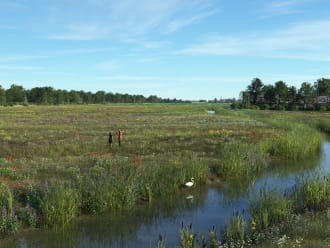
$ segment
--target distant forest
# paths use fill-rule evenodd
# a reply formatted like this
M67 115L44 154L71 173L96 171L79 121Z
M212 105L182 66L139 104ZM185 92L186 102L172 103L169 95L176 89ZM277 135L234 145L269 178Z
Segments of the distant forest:
M274 85L270 84L265 84L258 78L254 78L251 83L245 90L241 92L239 102L232 103L232 108L242 108L263 109L286 110L330 110L330 79L322 78L313 83L303 82L299 88L292 86L288 86L288 84L282 81L277 81Z
M9 89L4 89L0 84L0 105L4 106L9 105L13 105L20 104L24 105L31 104L56 105L63 104L93 104L116 103L176 103L183 102L182 100L172 99L163 99L153 95L146 97L142 95L134 95L114 93L102 91L97 91L96 93L81 91L72 90L68 91L67 90L55 89L51 87L37 87L27 90L23 86L12 84Z

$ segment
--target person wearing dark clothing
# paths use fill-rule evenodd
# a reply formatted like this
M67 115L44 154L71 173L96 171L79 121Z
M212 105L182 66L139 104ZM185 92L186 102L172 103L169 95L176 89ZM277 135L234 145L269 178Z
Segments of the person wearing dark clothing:
M113 137L111 131L109 134L108 144L109 142L109 147L111 148L112 147Z

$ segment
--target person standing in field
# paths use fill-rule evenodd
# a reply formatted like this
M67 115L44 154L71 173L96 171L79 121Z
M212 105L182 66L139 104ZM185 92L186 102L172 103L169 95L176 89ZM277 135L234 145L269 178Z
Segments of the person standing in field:
M113 136L111 132L109 132L109 140L108 138L109 147L112 148L113 138Z
M121 145L121 143L123 138L123 134L121 130L119 128L118 131L118 143L120 147Z

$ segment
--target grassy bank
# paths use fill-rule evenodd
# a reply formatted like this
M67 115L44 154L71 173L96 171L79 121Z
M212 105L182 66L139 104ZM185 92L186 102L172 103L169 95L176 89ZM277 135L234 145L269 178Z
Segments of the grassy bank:
M275 112L262 114L251 111L231 111L215 105L201 104L172 105L149 104L143 105L32 106L24 107L0 107L0 177L2 183L0 205L6 212L2 211L3 227L1 233L9 233L18 230L18 226L62 227L76 216L83 213L94 214L106 211L118 211L132 207L136 204L143 202L150 204L157 198L170 197L180 191L186 181L194 176L196 185L242 178L247 175L256 176L268 169L272 160L285 160L298 159L318 153L323 137L314 123L301 123L301 112L297 118L283 116ZM115 134L119 128L123 130L124 138L121 148L115 142L111 149L107 143L107 135L111 131ZM213 109L217 112L213 115L208 114L207 109ZM318 115L317 122L321 123L324 118Z

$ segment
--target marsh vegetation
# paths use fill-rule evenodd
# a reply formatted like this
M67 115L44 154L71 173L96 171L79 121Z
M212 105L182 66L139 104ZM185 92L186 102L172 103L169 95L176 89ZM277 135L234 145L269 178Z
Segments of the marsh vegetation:
M194 177L195 187L234 182L243 178L252 179L273 168L276 162L292 161L306 158L319 153L325 136L321 133L330 130L327 113L311 113L301 112L281 113L270 111L232 111L221 105L201 104L148 104L144 105L84 105L9 107L0 107L0 174L1 178L0 191L0 205L2 210L0 220L0 233L6 235L23 228L34 227L59 229L64 227L73 219L83 214L96 215L106 211L112 214L131 209L141 204L151 204L160 199L175 198L184 188L184 183ZM308 210L325 210L330 203L328 177L320 175L298 181L296 187L289 192L282 192L263 190L250 204L251 221L237 214L229 223L228 227L223 233L223 241L238 240L246 242L252 235L256 235L278 223L290 220L292 215L302 213ZM107 135L110 130L114 132L119 128L123 129L124 137L121 148L115 142L111 149L107 143ZM181 244L195 244L194 236L190 236L192 229L184 226L181 232ZM213 231L208 240L211 247L215 239L220 240L220 231ZM211 116L207 111L211 109L215 112ZM166 245L164 241L158 245Z

